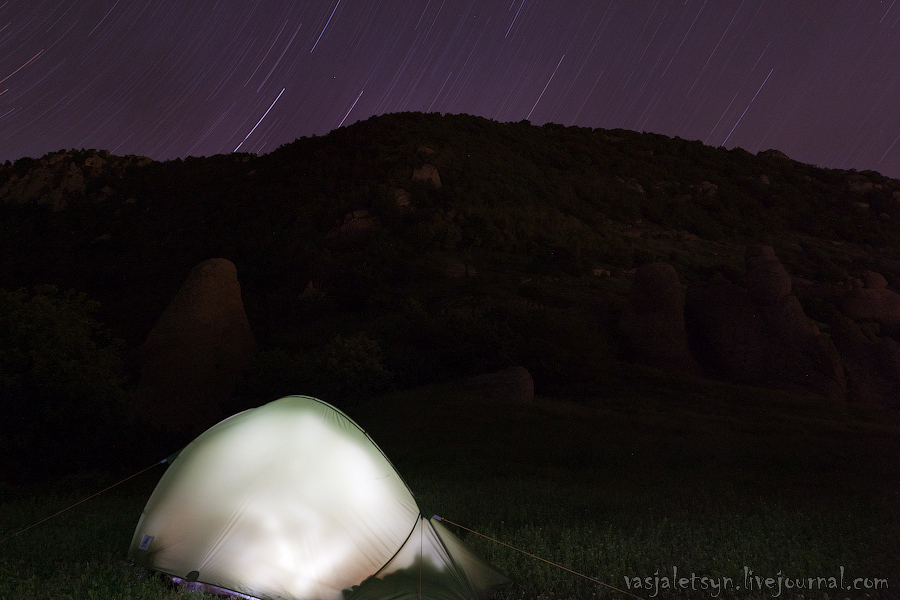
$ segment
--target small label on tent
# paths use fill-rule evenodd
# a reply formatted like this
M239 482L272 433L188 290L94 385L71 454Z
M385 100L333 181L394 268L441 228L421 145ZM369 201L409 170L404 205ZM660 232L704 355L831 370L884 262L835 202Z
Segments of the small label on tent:
M148 535L144 534L139 545L139 549L145 551L148 549L154 538L153 536Z

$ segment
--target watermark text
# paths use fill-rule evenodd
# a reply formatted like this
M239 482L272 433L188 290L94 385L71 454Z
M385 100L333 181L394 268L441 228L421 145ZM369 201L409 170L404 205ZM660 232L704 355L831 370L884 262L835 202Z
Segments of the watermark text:
M721 597L725 591L765 592L773 598L779 598L784 594L799 591L813 592L817 591L842 592L885 590L889 588L888 579L883 577L855 577L848 574L843 566L839 567L834 574L823 576L801 577L795 576L779 571L773 575L758 574L746 565L736 577L706 575L682 570L672 565L671 569L657 570L650 576L624 576L625 586L630 591L647 598L655 598L668 591L694 591L708 594L713 598Z

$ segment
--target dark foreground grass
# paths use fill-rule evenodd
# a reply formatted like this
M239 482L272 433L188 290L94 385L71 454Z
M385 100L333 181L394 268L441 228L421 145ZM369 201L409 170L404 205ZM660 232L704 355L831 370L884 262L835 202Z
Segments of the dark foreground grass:
M880 411L824 408L819 401L706 382L670 380L614 399L594 398L575 402L543 398L525 406L473 398L461 386L441 386L386 396L347 412L368 430L405 477L423 505L451 521L643 598L900 598L900 475L898 414ZM137 518L163 466L0 544L0 599L61 598L169 599L184 595L158 577L133 568L124 558ZM512 576L516 583L501 591L503 598L624 598L628 596L474 534L449 526L479 553ZM35 490L5 491L0 498L0 539L104 487L107 481L89 478ZM800 577L813 590L786 587Z

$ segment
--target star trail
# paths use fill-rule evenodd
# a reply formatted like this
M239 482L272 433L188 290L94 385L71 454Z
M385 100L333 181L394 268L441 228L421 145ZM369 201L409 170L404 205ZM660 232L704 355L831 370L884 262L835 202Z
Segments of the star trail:
M870 169L900 178L900 12L891 0L789 0L401 0L144 0L137 2L114 0L0 0L0 160L35 157L61 149L94 148L161 159L242 151L262 154L302 136L319 135L374 115L402 111L466 113L503 121L521 121L654 132L753 152L775 148L798 160L825 167Z

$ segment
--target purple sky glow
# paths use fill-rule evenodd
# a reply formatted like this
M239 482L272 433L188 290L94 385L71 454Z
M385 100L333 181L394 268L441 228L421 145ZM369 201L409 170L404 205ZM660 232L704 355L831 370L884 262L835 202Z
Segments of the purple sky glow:
M797 160L825 167L869 169L900 178L900 4L893 0L171 0L0 0L0 160L42 155L59 149L94 148L161 159L242 151L262 154L302 136L319 135L377 114L402 111L468 113L493 119L647 131L752 151L777 148Z

